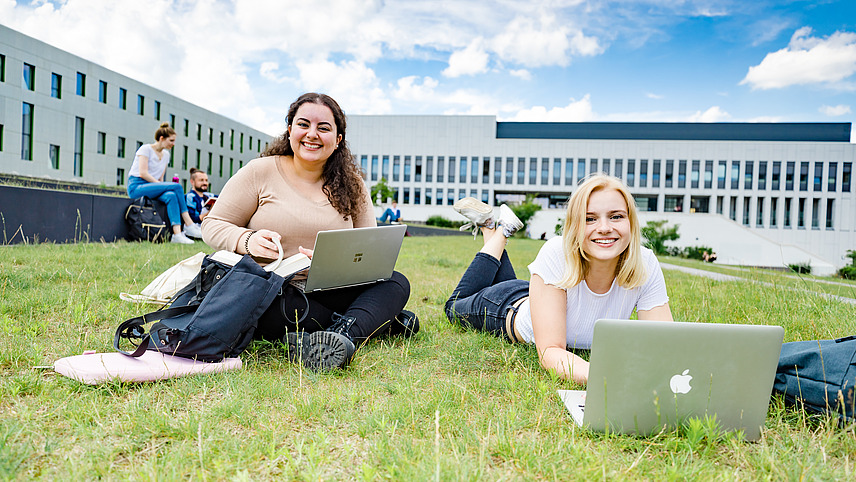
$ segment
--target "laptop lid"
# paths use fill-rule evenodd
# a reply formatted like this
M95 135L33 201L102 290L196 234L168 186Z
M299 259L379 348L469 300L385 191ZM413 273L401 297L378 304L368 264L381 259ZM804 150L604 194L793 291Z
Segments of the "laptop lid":
M347 287L387 280L391 277L408 226L400 224L388 226L359 228L317 232L313 256L303 291L308 292Z
M595 430L647 435L658 432L664 427L674 428L689 417L715 416L721 428L728 431L743 430L746 440L757 440L766 417L785 329L779 326L620 320L599 320L595 323L583 419L583 424Z

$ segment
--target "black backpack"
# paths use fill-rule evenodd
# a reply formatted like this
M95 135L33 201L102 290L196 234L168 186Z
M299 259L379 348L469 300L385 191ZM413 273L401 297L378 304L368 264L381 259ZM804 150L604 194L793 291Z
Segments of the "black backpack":
M259 318L272 303L280 292L285 279L275 273L266 271L249 256L245 256L232 267L205 257L200 272L189 285L178 292L168 307L123 322L116 331L114 338L114 348L121 353L136 357L140 356L147 350L159 351L166 354L210 362L216 362L228 357L238 356L252 340ZM124 338L137 348L129 354L119 346ZM148 331L143 326L153 322Z
M836 414L841 422L856 420L854 409L856 403L856 335L832 340L799 341L783 344L773 389L783 394L786 401L816 413Z
M128 234L127 239L131 241L139 241L162 242L166 241L169 231L169 224L165 212L165 205L157 201L144 196L136 199L133 199L126 210L125 219L128 230Z

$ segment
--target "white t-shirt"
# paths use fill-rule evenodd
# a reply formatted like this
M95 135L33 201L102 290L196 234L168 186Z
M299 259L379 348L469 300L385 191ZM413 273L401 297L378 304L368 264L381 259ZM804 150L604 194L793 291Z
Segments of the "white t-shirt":
M145 144L136 151L133 163L130 170L129 175L139 177L140 173L139 163L137 157L142 155L148 159L148 173L156 179L160 180L166 170L169 163L170 155L170 151L165 149L161 151L162 157L159 159L156 151L152 148L151 144Z
M661 268L656 257L650 249L642 247L641 252L644 265L648 276L642 286L629 290L620 286L614 281L608 292L601 294L594 293L588 287L585 281L567 290L567 310L566 314L567 330L567 346L571 348L590 349L592 340L594 323L599 319L628 319L635 309L645 311L665 304L669 301ZM562 237L558 236L546 242L535 259L529 266L531 275L538 275L547 284L555 286L564 275L565 261L562 244ZM519 308L515 321L515 327L525 342L534 343L534 334L532 326L530 305L528 298Z

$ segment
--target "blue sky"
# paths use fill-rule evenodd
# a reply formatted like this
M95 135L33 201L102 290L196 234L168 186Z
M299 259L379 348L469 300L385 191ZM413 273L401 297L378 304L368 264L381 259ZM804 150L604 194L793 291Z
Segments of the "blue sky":
M283 0L158 0L136 1L104 0L24 1L0 0L0 23L270 134L282 132L287 105L303 91L321 91L335 96L348 114L494 114L501 120L540 121L770 122L856 122L856 0L547 0L543 1L329 0L322 2Z

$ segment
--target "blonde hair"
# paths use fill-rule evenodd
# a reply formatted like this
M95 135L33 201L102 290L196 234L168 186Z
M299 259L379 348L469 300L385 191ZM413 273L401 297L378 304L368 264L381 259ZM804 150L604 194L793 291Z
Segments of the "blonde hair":
M162 137L164 138L168 138L171 136L176 134L176 132L167 122L163 122L156 131L154 137L155 141L159 141Z
M647 278L641 254L641 232L635 202L626 185L618 178L602 173L589 175L571 196L568 202L565 222L563 228L563 250L566 264L563 276L557 286L564 289L574 287L586 278L590 264L586 253L583 248L586 226L586 217L588 201L592 193L603 190L614 190L621 194L625 200L630 228L630 241L628 247L619 256L615 274L616 280L620 286L629 289L641 286Z

